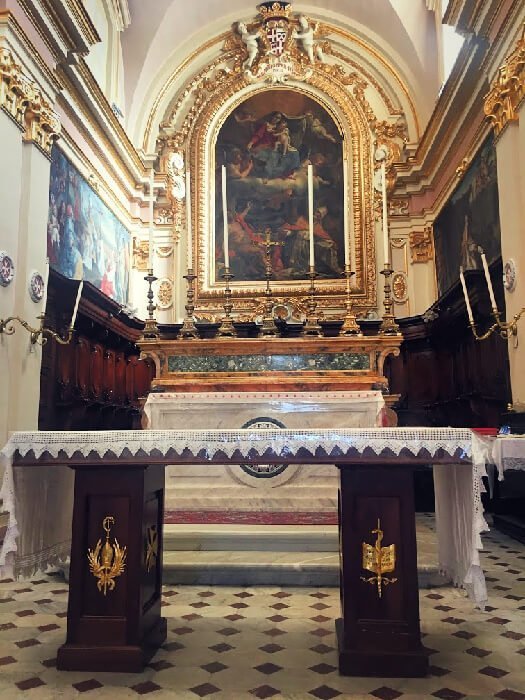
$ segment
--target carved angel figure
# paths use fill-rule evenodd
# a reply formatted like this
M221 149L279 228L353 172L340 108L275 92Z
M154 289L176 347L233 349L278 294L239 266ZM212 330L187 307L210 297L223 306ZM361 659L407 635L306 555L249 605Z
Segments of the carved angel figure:
M244 69L246 70L250 69L258 53L258 33L250 33L245 23L239 22L237 26L242 41L245 45L248 53L248 56L243 65Z
M324 58L321 46L314 43L314 34L318 27L317 22L313 28L309 25L307 18L303 15L301 15L298 20L302 31L294 29L292 37L301 43L302 47L309 59L310 63L314 64L314 54L319 61L323 62Z

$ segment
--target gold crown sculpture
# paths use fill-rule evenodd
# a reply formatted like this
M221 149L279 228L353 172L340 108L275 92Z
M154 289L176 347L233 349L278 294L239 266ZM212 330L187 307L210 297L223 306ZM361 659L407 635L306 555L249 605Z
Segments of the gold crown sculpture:
M283 18L288 19L292 10L292 6L290 2L278 2L270 1L259 4L257 8L264 21L267 21L271 19L279 19Z

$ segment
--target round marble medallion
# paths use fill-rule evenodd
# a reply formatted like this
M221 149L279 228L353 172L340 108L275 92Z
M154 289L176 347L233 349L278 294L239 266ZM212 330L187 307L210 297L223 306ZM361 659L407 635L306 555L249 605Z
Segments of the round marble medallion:
M241 464L240 466L243 471L251 476L258 478L272 478L284 472L289 466L285 464L280 465L264 464ZM287 427L284 424L274 418L266 417L257 417L246 422L241 428L244 429L250 428L257 429L273 429L278 428L283 429Z
M504 266L504 272L503 281L505 289L509 292L513 292L516 286L516 267L514 259L509 259Z
M5 287L9 285L12 281L14 277L14 272L15 270L13 261L11 257L4 251L0 251L0 285Z
M31 275L29 282L28 289L31 300L35 303L39 302L43 299L45 287L45 283L43 278L41 274L35 271Z

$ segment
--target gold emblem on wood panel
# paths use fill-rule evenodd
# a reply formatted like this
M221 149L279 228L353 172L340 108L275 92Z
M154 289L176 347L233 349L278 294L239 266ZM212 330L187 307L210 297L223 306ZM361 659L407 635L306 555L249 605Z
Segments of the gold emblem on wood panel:
M156 525L152 525L147 528L145 554L145 564L148 574L155 565L158 557L158 534Z
M377 528L372 530L372 534L377 534L376 542L372 545L364 542L362 544L362 568L376 575L367 578L361 575L361 580L368 583L377 585L378 598L382 598L382 587L395 582L399 579L392 577L387 577L383 574L389 573L394 571L396 562L395 545L381 546L384 535L380 525L380 519L378 519Z
M98 540L94 550L88 549L88 559L91 573L98 579L97 584L97 588L106 596L108 589L111 591L115 589L115 579L123 573L125 569L126 552L127 546L121 547L115 538L113 546L109 541L110 531L115 522L114 516L106 516L102 522L102 526L106 534L106 542L102 545L102 539Z

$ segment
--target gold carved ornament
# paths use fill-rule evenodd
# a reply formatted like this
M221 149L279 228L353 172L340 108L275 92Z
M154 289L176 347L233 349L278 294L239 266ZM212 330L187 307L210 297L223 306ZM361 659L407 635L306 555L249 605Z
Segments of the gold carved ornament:
M432 230L432 227L428 227L423 230L425 231L415 232L411 232L409 235L409 245L411 253L411 259L412 263L425 263L433 259L434 255L434 250Z
M519 119L518 108L525 95L525 24L524 22L522 34L515 48L501 66L488 94L485 96L484 111L487 118L491 120L495 135L499 135L508 123Z
M35 143L46 155L50 155L53 143L59 135L61 128L59 118L49 102L45 98L39 86L25 73L8 48L2 47L0 51L0 105L16 122L24 132L23 141Z
M133 268L141 271L145 271L148 269L149 253L149 240L140 240L137 238L133 238Z
M159 537L156 525L150 525L146 532L146 550L144 554L144 561L148 574L157 562L157 559L159 555Z
M363 542L362 545L362 568L373 573L375 576L367 577L360 577L363 582L377 585L378 598L382 598L382 587L395 582L399 579L392 577L387 577L383 574L389 573L394 571L396 562L395 543L388 546L380 546L384 535L380 525L380 519L378 518L377 528L370 531L377 536L376 541L373 545Z
M103 545L100 538L93 550L89 549L87 554L90 570L94 577L98 579L97 584L98 589L105 597L108 590L112 592L115 588L115 579L125 571L125 563L127 551L127 546L121 547L115 537L113 546L109 541L110 531L115 522L114 516L106 516L102 522L102 526L106 534L106 539Z

